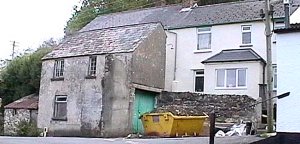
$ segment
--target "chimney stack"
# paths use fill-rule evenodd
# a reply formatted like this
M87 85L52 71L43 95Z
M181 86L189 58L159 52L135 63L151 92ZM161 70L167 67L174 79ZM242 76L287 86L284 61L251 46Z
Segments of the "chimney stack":
M289 28L290 26L290 1L288 0L283 0L284 6L285 17L284 21L285 25L285 28Z

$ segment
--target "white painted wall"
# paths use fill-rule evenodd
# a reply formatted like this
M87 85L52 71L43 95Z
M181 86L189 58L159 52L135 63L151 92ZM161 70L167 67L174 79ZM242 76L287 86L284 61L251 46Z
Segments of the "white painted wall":
M294 24L295 23L300 23L300 8L298 8L290 17L290 23Z
M291 92L290 96L277 100L277 132L300 132L300 103L299 105L300 99L300 88L299 84L300 76L299 72L300 70L300 32L293 32L295 33L277 34L277 49L278 53L277 57L278 65L278 90L277 88L278 94L287 92Z
M234 63L221 63L209 64L205 65L205 82L204 93L217 94L230 94L247 95L252 97L253 98L257 99L259 96L259 86L258 84L262 83L263 73L263 64L260 62L244 62L242 63L236 62ZM216 88L216 69L229 69L232 68L245 68L246 70L246 88L223 88L225 89Z
M166 61L165 78L165 91L172 91L172 83L174 79L174 72L175 58L176 40L176 34L166 31L167 36L166 43Z
M176 62L177 69L176 74L176 78L175 82L171 83L170 81L166 82L166 87L172 87L172 91L187 91L194 92L194 69L204 69L204 65L200 62L218 53L224 49L239 49L242 42L241 25L252 25L252 47L250 47L266 60L265 38L264 31L264 24L261 20L256 22L244 23L231 24L221 25L216 25L211 27L212 37L211 47L211 51L207 52L194 52L197 48L197 33L196 28L190 28L173 30L171 31L177 33L177 64ZM172 59L168 59L168 58L172 58L175 56L169 56L175 53L172 50L169 54L167 50L167 58L167 63L172 62ZM172 68L168 68L168 66L172 66L167 64L167 72ZM172 40L168 40L170 38L168 37L166 42L172 42ZM252 93L258 93L258 90ZM254 85L258 86L258 83ZM169 75L170 73L165 74ZM171 34L167 34L168 36ZM273 62L276 63L276 61Z

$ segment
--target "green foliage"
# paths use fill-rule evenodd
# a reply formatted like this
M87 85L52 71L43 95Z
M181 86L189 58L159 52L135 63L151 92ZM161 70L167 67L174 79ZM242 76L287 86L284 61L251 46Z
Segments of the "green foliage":
M31 54L26 54L22 56L16 58L9 62L7 66L1 71L0 94L2 98L3 104L3 106L16 100L22 97L33 93L39 93L40 79L42 62L41 59L44 55L51 51L51 49L49 48L45 48L41 47Z
M35 124L31 122L24 121L20 121L18 125L16 126L17 130L16 133L17 131L17 136L24 136L35 137L39 136L42 131L38 128L37 128L36 124Z

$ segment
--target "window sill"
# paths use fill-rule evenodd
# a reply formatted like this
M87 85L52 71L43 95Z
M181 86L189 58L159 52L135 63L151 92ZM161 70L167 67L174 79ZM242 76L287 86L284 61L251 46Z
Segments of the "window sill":
M96 76L93 76L89 75L84 78L86 79L96 79Z
M218 88L215 88L215 90L247 90L247 87L227 87L229 88L226 87L222 88L224 87L220 88L216 87Z
M57 118L53 117L52 120L55 121L67 121L67 118Z
M51 81L64 81L64 78L62 77L58 78L51 78Z
M195 50L192 52L197 53L205 53L212 52L212 50L210 49L203 49L199 50Z
M241 44L240 47L253 47L253 45L251 44Z

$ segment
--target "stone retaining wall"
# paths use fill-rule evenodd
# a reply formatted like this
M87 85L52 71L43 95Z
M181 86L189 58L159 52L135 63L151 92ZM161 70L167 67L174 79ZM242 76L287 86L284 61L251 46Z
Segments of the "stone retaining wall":
M214 110L216 113L216 122L240 122L240 120L247 121L258 121L257 112L256 114L257 109L254 107L250 107L250 105L255 104L256 100L248 96L244 95L222 95L204 94L184 92L162 92L157 102L157 106L161 108L162 107L174 106L175 108L179 108L201 112L209 113Z

